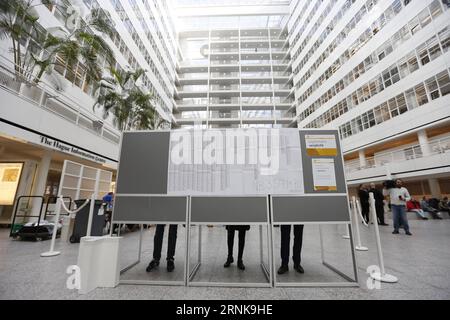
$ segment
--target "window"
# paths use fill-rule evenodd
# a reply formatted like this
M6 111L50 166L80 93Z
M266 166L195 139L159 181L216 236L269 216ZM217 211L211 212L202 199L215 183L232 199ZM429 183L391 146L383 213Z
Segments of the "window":
M427 103L428 103L428 99L425 88L423 84L421 84L417 86L416 85L415 90L416 96L419 106L421 106Z
M449 73L446 71L443 72L438 74L437 77L436 76L439 85L440 91L442 96L446 96L446 95L450 94L450 80Z
M450 44L450 28L448 27L447 27L439 33L439 38L442 45L442 48L444 52L447 52L449 50Z
M430 93L431 100L434 100L439 98L440 96L438 85L436 80L434 76L433 78L427 80L426 83L427 88L429 93Z
M409 89L411 90L406 91L405 96L406 94L406 100L409 110L412 110L418 107L420 105L418 105L415 93L413 89Z

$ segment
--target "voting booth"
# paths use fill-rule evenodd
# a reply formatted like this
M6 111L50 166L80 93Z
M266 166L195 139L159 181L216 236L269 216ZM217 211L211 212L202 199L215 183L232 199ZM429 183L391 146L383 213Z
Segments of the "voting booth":
M339 245L348 249L353 273L353 278L327 261L322 236L326 231L322 229L329 225L351 227L349 203L338 131L285 129L193 129L187 130L124 132L122 139L115 203L113 213L113 224L140 224L141 232L136 237L136 254L121 270L121 283L202 286L232 286L253 287L331 285L357 285L357 271L352 239ZM322 264L342 278L343 282L303 282L300 276L285 282L276 275L276 266L279 262L276 236L280 225L319 225L321 260ZM209 226L221 227L251 225L253 240L258 242L258 252L249 252L257 255L259 270L248 268L236 282L201 277L201 269L209 263L203 252L210 241L203 241ZM177 277L158 279L151 275L138 279L128 278L124 275L137 266L142 269L142 226L151 224L180 225L176 253L177 268L183 266ZM258 281L247 281L244 276L261 272L262 277L253 277ZM147 264L151 259L151 249L145 250ZM226 245L226 232L222 231L220 240ZM221 258L226 256L226 252L216 252ZM166 230L164 242L168 239ZM223 269L222 262L217 265Z

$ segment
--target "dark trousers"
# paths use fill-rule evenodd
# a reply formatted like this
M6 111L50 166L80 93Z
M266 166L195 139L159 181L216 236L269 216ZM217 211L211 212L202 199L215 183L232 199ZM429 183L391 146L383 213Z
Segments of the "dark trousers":
M227 230L227 236L228 252L228 256L229 258L233 257L233 253L234 241L235 233L236 229L231 228ZM245 242L246 230L239 230L238 233L239 240L238 247L238 261L242 260L245 244Z
M283 266L288 266L289 262L290 248L291 225L280 225L281 233L281 257ZM293 257L294 265L300 265L301 261L301 254L303 237L303 233L304 225L294 225L294 238L293 253Z
M384 206L382 205L377 205L376 207L376 211L378 219L379 224L385 224L384 217Z
M153 259L159 261L161 257L162 246L165 227L165 225L157 225L155 234L154 239L154 244ZM170 225L169 230L168 242L167 253L167 260L173 260L175 254L177 235L177 231L178 225Z
M361 209L363 218L365 219L366 223L368 223L370 218L369 219L370 213L370 208L369 204L361 204Z

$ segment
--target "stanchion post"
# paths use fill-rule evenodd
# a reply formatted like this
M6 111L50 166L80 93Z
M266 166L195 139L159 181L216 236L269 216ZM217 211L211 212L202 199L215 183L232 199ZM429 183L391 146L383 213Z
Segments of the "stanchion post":
M87 229L86 236L89 237L91 236L92 223L94 210L95 209L95 205L96 195L92 193L91 200L89 214Z
M349 229L348 225L345 225L346 231L347 231L346 235L341 236L343 237L343 239L349 240L350 238Z
M361 240L359 225L358 213L357 211L358 209L356 203L356 197L353 196L352 199L352 209L353 219L355 227L356 239L357 244L354 248L358 251L368 251L368 248L363 246L362 247Z
M56 211L55 222L53 230L51 244L50 251L42 253L40 256L43 257L51 257L60 255L61 251L54 251L54 249L58 228L58 224L60 216L61 206L61 201L63 201L63 197L61 195L57 198Z
M382 282L390 283L394 283L398 282L398 278L385 272L384 262L381 245L378 222L376 214L376 210L374 194L371 192L369 195L370 207L374 223L377 248L380 272L371 273L370 276L373 279Z

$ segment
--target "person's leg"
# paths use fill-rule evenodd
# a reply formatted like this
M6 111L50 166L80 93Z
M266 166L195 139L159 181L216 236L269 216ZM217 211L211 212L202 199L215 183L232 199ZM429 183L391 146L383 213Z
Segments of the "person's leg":
M242 261L245 244L246 230L239 230L239 242L238 257L238 261Z
M406 234L410 234L409 226L407 216L406 208L403 206L399 206L400 210L400 217L402 225L406 233Z
M391 205L391 208L393 217L394 229L394 233L398 233L399 232L400 224L400 217L399 206L393 205Z
M166 225L158 225L155 232L154 238L153 259L149 264L147 268L146 269L147 272L150 272L159 265L161 256L163 237L165 226Z
M169 230L168 242L167 255L167 260L174 260L175 253L176 249L177 233L178 225L170 225Z
M245 244L245 242L246 230L239 230L239 242L238 247L239 245L238 254L238 268L241 270L245 270L245 266L243 263L243 255Z
M411 211L415 212L421 219L427 220L428 218L426 216L425 212L423 210L419 209L415 209Z
M291 225L282 225L281 227L280 225L281 237L281 252L282 266L288 266L289 262L290 242Z
M230 229L232 228L228 229L227 235L228 253L228 258L233 258L233 251L234 243L235 229Z
M154 240L153 259L157 261L159 261L161 257L162 245L163 241L163 237L164 233L165 225L157 225L157 227L155 233Z
M379 207L378 205L376 209L378 220L380 225L385 225L384 214L385 213L384 210L384 205L379 205Z
M295 225L294 228L294 238L293 255L294 267L298 272L303 273L305 272L301 266L301 253L302 249L303 235L304 225Z
M370 219L369 220L370 207L368 205L364 205L362 208L362 213L363 217L366 222L367 223L368 223Z

